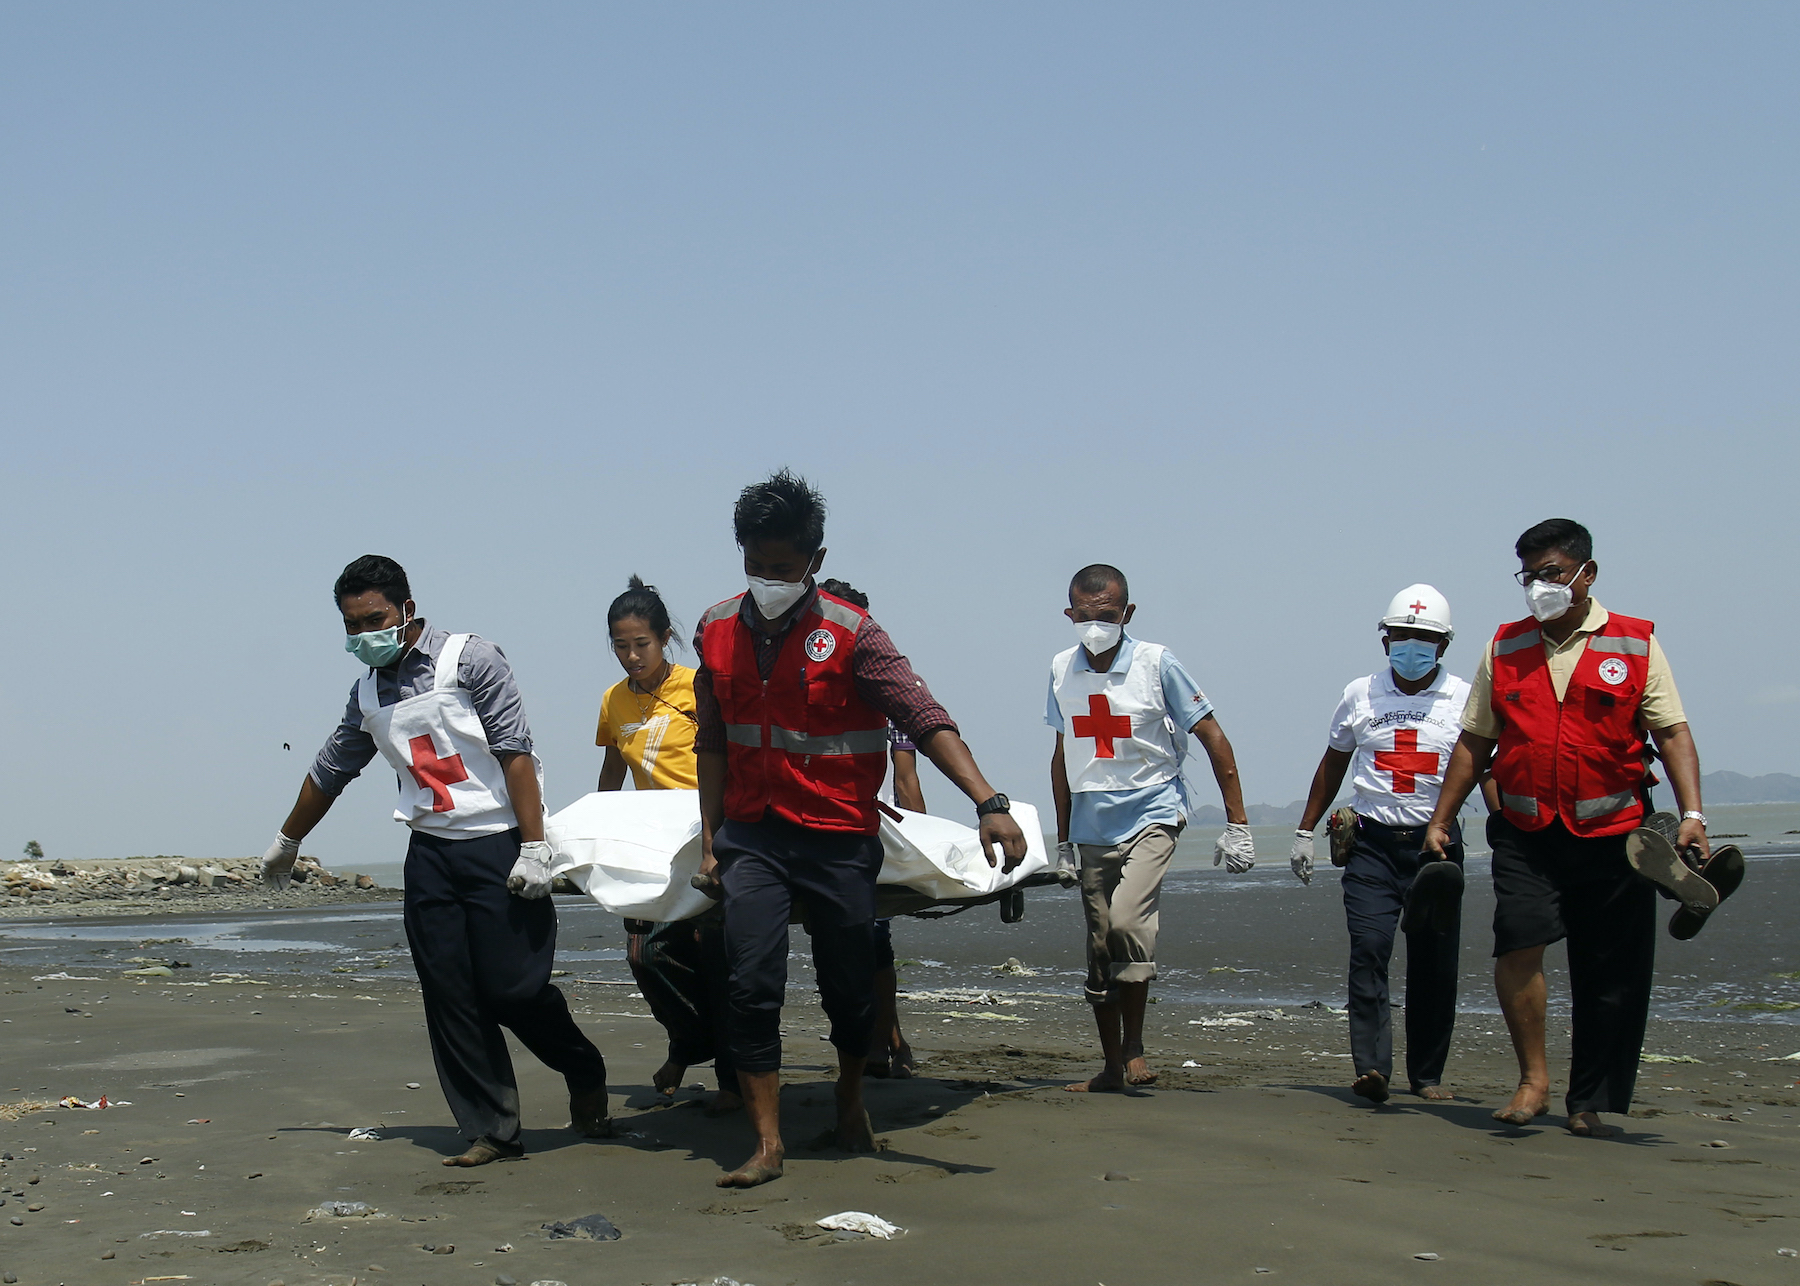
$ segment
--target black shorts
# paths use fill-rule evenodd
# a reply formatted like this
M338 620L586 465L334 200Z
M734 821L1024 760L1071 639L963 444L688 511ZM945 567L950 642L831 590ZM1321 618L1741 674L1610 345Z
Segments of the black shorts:
M1573 902L1576 916L1607 906L1643 880L1625 859L1625 835L1586 838L1575 836L1558 819L1542 830L1527 833L1497 814L1487 818L1487 835L1492 851L1492 874L1495 897L1493 956L1558 942L1568 936L1569 905Z

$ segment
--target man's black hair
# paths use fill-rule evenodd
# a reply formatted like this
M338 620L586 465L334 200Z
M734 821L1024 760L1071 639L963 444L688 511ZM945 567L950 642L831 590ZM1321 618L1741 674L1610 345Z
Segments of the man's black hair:
M1584 564L1592 558L1593 542L1590 532L1582 525L1570 519L1560 518L1543 521L1526 530L1517 540L1514 553L1522 560L1546 552L1559 552L1576 561Z
M832 595L866 611L869 607L869 596L840 579L830 578L818 583L818 589Z
M674 635L675 629L665 603L655 586L646 585L639 575L634 574L629 578L627 590L615 598L609 607L606 620L609 633L619 621L634 617L644 620L652 632L658 635Z
M344 599L372 590L382 593L394 607L399 608L412 597L406 572L397 561L382 555L365 554L347 565L334 584L334 600L341 606Z
M784 468L765 481L748 486L741 493L734 510L734 534L739 547L747 547L752 541L783 540L793 545L797 552L808 555L815 553L823 546L826 505L821 494L802 478Z
M1075 574L1070 583L1070 594L1079 591L1085 594L1099 594L1116 585L1123 599L1128 603L1130 598L1129 587L1125 574L1118 568L1105 564L1093 564L1083 568Z

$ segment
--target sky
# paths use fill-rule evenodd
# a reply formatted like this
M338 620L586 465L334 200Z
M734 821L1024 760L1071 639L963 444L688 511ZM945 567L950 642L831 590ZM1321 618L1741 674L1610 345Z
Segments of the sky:
M1448 594L1459 628L1447 665L1468 677L1494 627L1524 614L1511 543L1540 518L1573 516L1594 530L1602 603L1658 622L1707 769L1800 773L1794 577L1800 191L1800 8L1637 4L1121 5L93 4L0 6L0 387L9 619L0 700L0 854L37 839L53 857L250 855L268 845L356 676L329 593L336 572L365 551L399 558L428 620L497 640L516 667L555 809L592 787L599 696L617 677L604 611L633 571L660 586L683 624L744 587L729 512L743 485L790 465L829 498L827 571L854 582L954 716L996 787L1048 808L1047 661L1074 641L1060 611L1074 569L1107 560L1130 575L1138 635L1170 646L1212 697L1254 803L1302 797L1342 686L1382 665L1374 624L1393 592L1422 580ZM389 773L379 764L351 787L307 847L336 865L398 858ZM965 807L928 774L927 802L954 817Z

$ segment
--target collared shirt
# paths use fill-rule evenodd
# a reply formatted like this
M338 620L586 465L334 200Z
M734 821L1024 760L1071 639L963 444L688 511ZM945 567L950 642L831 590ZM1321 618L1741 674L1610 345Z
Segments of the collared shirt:
M1649 729L1662 730L1687 722L1668 662L1653 632L1649 642L1645 688L1639 711L1640 722ZM1592 597L1583 622L1561 643L1554 642L1546 632L1541 636L1555 696L1560 704L1573 672L1586 649L1588 639L1607 624L1610 614ZM1503 723L1493 709L1493 642L1490 638L1473 681L1461 722L1463 729L1483 738L1499 739Z
M1129 791L1080 791L1071 793L1070 839L1077 843L1114 846L1154 823L1171 826L1184 823L1193 810L1180 772L1168 781ZM1160 683L1167 716L1179 731L1178 746L1184 746L1187 732L1214 710L1212 704L1178 660L1165 649L1160 669ZM1107 673L1122 673L1128 670L1137 641L1124 634ZM1045 722L1059 733L1066 731L1052 678L1048 693ZM1091 660L1085 648L1078 648L1074 660L1074 668L1092 672Z
M497 753L530 753L533 742L511 667L497 645L472 635L463 647L458 666L458 684L469 692L491 750ZM315 783L329 795L337 796L378 754L374 739L363 728L357 685L353 684L344 717L322 748L309 773ZM386 707L428 691L434 687L436 660L451 634L424 621L418 642L393 666L375 670L378 705Z
M852 681L859 696L878 712L884 715L904 737L915 743L940 730L956 731L956 725L882 628L872 619L866 619L858 630L851 657ZM699 724L693 745L696 753L726 753L726 732L702 645L703 630L696 630L693 643L701 662L695 673L694 691ZM759 673L765 681L772 673L787 634L814 604L818 590L812 586L778 629L767 633L761 628L765 623L749 594L742 597L739 617L751 632Z

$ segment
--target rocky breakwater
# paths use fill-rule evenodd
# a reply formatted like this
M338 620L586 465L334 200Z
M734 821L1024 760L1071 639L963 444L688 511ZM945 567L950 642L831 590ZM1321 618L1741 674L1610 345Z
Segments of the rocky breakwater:
M292 886L280 893L265 887L260 880L260 858L244 858L202 862L179 856L160 856L71 862L46 860L0 863L0 918L68 916L167 914L396 900L401 891L380 887L370 875L332 872L314 858L301 856L294 869Z

